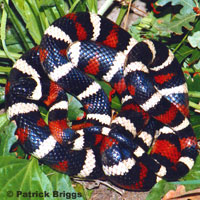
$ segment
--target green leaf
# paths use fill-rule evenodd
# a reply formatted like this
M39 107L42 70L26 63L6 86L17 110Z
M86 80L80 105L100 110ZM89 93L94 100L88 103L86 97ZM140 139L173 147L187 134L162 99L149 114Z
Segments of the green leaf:
M64 16L66 14L67 10L67 6L65 1L63 0L54 0L55 4L57 9L56 9L59 13L60 16Z
M157 3L158 6L162 6L166 5L166 4L171 2L172 7L173 6L177 5L181 5L182 7L180 11L181 14L194 14L193 7L196 7L196 5L194 1L195 0L158 0Z
M177 50L175 55L179 63L181 63L185 61L189 56L193 54L194 49L193 49L186 44L188 43L181 45L181 47ZM178 44L177 43L172 45L171 44L172 49L176 48Z
M16 0L12 2L14 3L14 5L19 13L26 24L28 30L36 44L39 44L41 40L42 35L45 27L41 23L41 19L40 21L39 14L40 14L38 9L36 5L35 6L35 1L30 0L26 1L22 0Z
M82 191L74 189L74 185L72 188L72 184L70 179L68 175L66 174L62 174L58 172L57 172L46 165L41 165L41 168L42 170L47 176L51 182L52 183L53 191L57 191L60 193L60 197L59 200L62 199L64 200L71 195L72 198L69 199L75 199L82 200L82 195L84 199L84 194L83 196ZM59 193L55 192L54 195L55 196ZM64 194L64 193L68 193L69 194ZM63 197L65 198L60 198Z
M182 44L180 48L176 51L175 55L179 62L180 63L184 62L185 61L186 61L185 66L189 66L194 63L198 61L200 58L199 50L196 47L195 49L190 46L189 46L187 42L184 42L184 44ZM175 47L179 44L173 44L175 45L171 45L172 49L177 48Z
M189 57L188 61L189 65L194 64L192 63L197 63L200 59L200 53L198 49L196 48L194 49L193 50L193 51L191 55L191 57Z
M91 0L86 0L86 4L88 8L89 12L97 13L97 1Z
M200 75L198 74L196 74L196 75L192 77L189 75L185 74L186 81L188 88L189 92L196 92L194 91L199 92L200 90ZM195 98L197 103L199 99L200 98L197 98L191 97L190 100L195 100Z
M190 121L192 125L194 131L197 138L198 140L200 137L200 124L199 123L200 119L200 115L198 115L194 112L193 112L190 117Z
M70 121L77 120L77 118L83 116L83 110L81 110L82 106L82 104L75 98L71 95L68 95L69 104L68 113L68 118Z
M46 26L47 28L48 24L52 24L54 21L62 16L64 16L67 12L66 6L67 7L65 0L47 0L43 1L37 0L37 4L39 8L40 12L41 10L42 15L40 15L41 20L45 22L45 21L48 22Z
M20 53L17 57L15 55L11 55L16 59L19 58L21 53L23 52L24 52L23 45L21 44L21 40L18 34L14 28L12 27L14 26L10 26L9 29L6 30L6 44L8 49L10 53L14 54L15 53ZM21 25L22 31L23 33L29 46L32 47L34 46L33 41L31 41L30 37L27 33L24 27L22 26ZM1 48L1 43L0 46Z
M194 67L196 70L200 70L200 61L199 59L198 63L195 64Z
M140 31L137 27L137 26L132 25L129 30L129 32L133 38L137 40L139 42L140 42L144 39L141 38Z
M7 12L10 16L10 20L11 20L13 26L17 32L22 42L23 42L23 47L24 45L26 51L27 50L29 49L29 46L26 40L26 37L23 31L23 27L21 22L19 21L14 12L9 6L5 0L3 0L5 8Z
M171 33L171 31L169 30L167 25L171 22L171 14L167 14L160 18L156 18L153 13L153 11L146 16L141 19L140 19L131 26L130 31L131 35L136 39L139 41L140 41L144 38L140 36L146 35L145 36L145 38L154 38L152 39L158 38L158 39L163 36L164 37L169 37Z
M2 46L5 53L7 57L13 61L14 63L15 61L15 60L12 56L8 50L5 40L6 40L6 28L7 16L8 16L6 11L7 10L3 9L1 20L1 27L0 32L1 36L0 34Z
M0 105L3 101L4 103L5 97L5 88L0 86ZM6 68L5 66L6 70L10 71L8 70L11 68ZM0 68L1 70L1 66Z
M169 190L173 190L175 189L175 185L171 183L166 182L165 180L162 180L160 181L156 184L154 186L149 193L146 199L147 200L161 200L165 193L169 191Z
M4 131L5 126L8 125L9 119L8 121L7 114L5 113L1 114L0 115L0 134L3 130Z
M195 32L192 36L188 36L188 40L191 46L194 48L198 47L200 50L200 31Z
M82 11L83 12L87 11L87 6L86 5L83 1L77 0L71 0L70 8L69 13L74 12L78 12Z
M9 123L9 125L5 126L5 124L8 124L8 121L7 117L5 112L4 114L0 115L0 156L10 155L9 150L10 152L11 147L17 139L16 140L15 134L14 136L16 130L16 126L13 122Z
M183 33L182 29L183 27L189 30L192 30L193 28L193 26L189 23L193 23L195 21L196 15L194 14L188 14L186 15L179 14L175 15L172 22L165 24L166 28L167 31L169 32L173 32L179 35L181 35Z
M53 195L54 197L58 197L61 200L72 199L81 200L83 199L81 194L80 192L76 192L73 187L72 187L70 178L67 175L55 172L57 173L52 174L54 175L49 176L49 178L52 184L53 188Z
M28 199L23 197L30 197L28 193L35 193L35 195L39 194L39 193L43 194L47 193L50 194L46 197L37 197L40 199L49 199L53 200L54 198L52 197L53 191L51 183L48 178L41 170L38 166L38 161L35 159L30 160L30 161L22 159L18 159L10 156L6 156L2 157L1 155L0 160L1 160L0 165L0 180L4 180L0 182L0 195L2 199L6 199L10 196L7 196L12 194L12 198L8 198L11 199Z
M83 199L87 199L86 200L90 199L93 192L93 190L91 190L84 188L85 187L80 184L76 184L75 187L76 192L81 193L83 197Z

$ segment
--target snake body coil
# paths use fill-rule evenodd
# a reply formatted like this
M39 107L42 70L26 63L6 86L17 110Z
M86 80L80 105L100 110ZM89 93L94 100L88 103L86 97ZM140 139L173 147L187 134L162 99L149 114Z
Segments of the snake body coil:
M109 20L95 14L87 13L71 13L55 21L45 32L40 45L25 53L14 65L6 86L6 107L9 118L16 121L17 127L16 134L25 151L36 157L43 163L48 165L54 169L72 176L95 179L106 179L125 189L132 190L149 190L159 179L176 180L184 175L193 167L197 152L197 144L195 135L188 119L188 102L187 89L183 74L179 65L172 52L159 42L147 40L138 42L125 31ZM86 113L87 113L85 123L80 126L71 129L66 122L68 103L66 92L71 93L81 102ZM109 99L99 84L85 74L92 74L97 78L106 81L112 86L122 103L121 110L115 118L111 118L111 108ZM39 109L41 104L49 109L48 126L42 118ZM153 142L151 153L146 153Z

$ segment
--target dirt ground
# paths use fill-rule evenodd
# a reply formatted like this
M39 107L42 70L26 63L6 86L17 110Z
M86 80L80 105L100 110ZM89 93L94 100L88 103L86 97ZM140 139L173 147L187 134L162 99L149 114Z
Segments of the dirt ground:
M76 180L76 182L74 178L74 180L76 183L80 183L85 189L92 189L93 191L91 198L88 199L91 200L146 200L146 198L149 192L140 192L130 191L126 191L117 187L113 185L108 182L100 181L98 180L90 181Z
M104 185L99 185L101 186L97 189L95 189L90 200L145 200L148 194L148 192L135 192L123 191L121 190L123 194L121 195L112 189L111 189Z

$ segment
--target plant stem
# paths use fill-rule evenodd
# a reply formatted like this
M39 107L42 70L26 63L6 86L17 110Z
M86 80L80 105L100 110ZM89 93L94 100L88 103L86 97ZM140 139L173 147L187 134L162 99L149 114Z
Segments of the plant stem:
M98 11L99 16L100 15L103 15L112 4L114 0L107 0L101 7Z
M200 105L197 104L191 101L189 101L189 106L195 109L200 110Z
M120 12L116 21L116 24L119 25L120 25L123 19L125 14L126 14L127 10L127 6L122 6L120 10Z
M182 67L182 71L185 72L183 71L191 73L200 72L200 70L193 71L195 70L191 68L186 68Z
M5 73L9 73L12 68L13 67L6 67L0 66L0 74Z
M10 52L9 53L14 59L18 59L21 55L21 54ZM0 50L0 58L9 58L6 53L2 50Z
M77 5L80 1L81 0L76 0L71 7L69 11L69 13L73 12L73 11Z
M189 91L188 93L189 97L193 97L200 98L200 92L194 91Z
M176 47L173 51L173 53L175 53L183 43L186 39L187 38L190 31L188 31L186 35L185 35L181 41Z
M65 14L64 10L62 8L58 2L57 0L54 0L56 7L60 15L60 16L64 16Z

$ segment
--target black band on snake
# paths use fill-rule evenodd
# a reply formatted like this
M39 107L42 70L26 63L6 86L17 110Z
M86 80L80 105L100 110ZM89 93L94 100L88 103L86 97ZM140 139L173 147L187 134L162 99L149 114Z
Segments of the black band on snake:
M197 143L195 135L188 119L189 113L187 88L181 68L171 51L159 42L148 40L138 42L127 32L106 18L90 13L71 13L55 21L45 32L40 45L25 53L14 65L6 86L6 107L9 118L16 122L18 139L25 151L37 158L43 163L58 171L72 176L90 179L99 179L108 180L120 187L130 190L148 190L158 181L163 178L167 180L176 180L183 176L193 167L197 154ZM84 123L70 127L67 122L68 101L66 93L70 93L80 101L86 114ZM111 113L111 103L101 86L86 74L92 74L98 79L103 80L111 85L122 104L120 111L114 118ZM41 116L39 109L40 104L48 108L49 112L47 125ZM151 153L147 153L151 146Z

